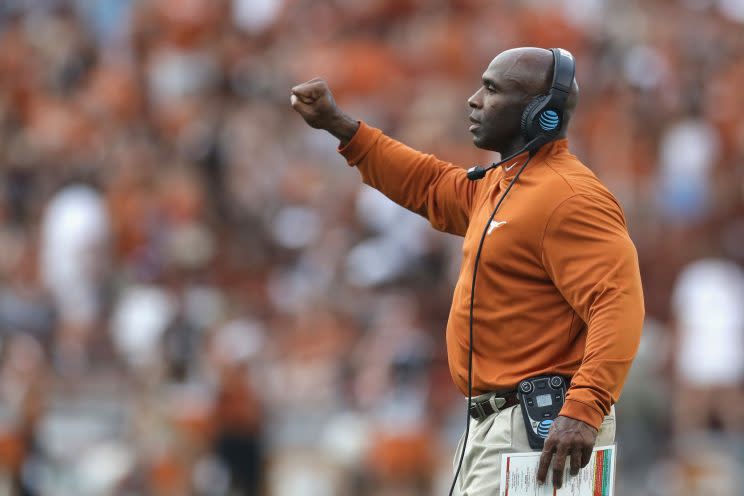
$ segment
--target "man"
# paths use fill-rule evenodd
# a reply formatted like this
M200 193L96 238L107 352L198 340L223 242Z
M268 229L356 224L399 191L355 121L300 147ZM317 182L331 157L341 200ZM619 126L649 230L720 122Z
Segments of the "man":
M568 99L563 127L557 138L538 149L492 220L490 214L529 154L521 154L477 182L468 179L463 169L411 149L339 111L324 80L316 79L292 88L291 104L310 126L326 130L340 140L340 153L360 172L365 183L371 185L402 206L425 216L436 229L464 236L463 260L447 325L448 359L453 380L463 393L468 394L470 304L474 265L481 236L486 224L473 309L473 401L492 406L490 415L475 417L466 446L455 494L476 496L499 494L501 453L530 450L520 407L513 404L514 391L521 380L551 374L572 378L565 401L545 441L537 477L544 484L552 461L552 483L560 488L564 466L569 463L572 476L590 461L592 446L614 442L614 407L639 343L644 310L637 256L619 204L599 181L569 150L564 130L578 99L578 87L574 79ZM519 151L527 142L520 125L524 109L535 97L549 92L553 76L553 53L540 48L519 48L500 53L486 68L480 89L468 100L474 145L508 156Z

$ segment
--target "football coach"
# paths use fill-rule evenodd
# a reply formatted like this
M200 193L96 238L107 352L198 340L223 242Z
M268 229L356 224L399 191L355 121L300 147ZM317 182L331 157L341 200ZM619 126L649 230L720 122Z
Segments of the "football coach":
M574 475L589 462L593 447L615 442L615 406L639 344L644 314L644 305L636 250L629 236L625 216L617 200L586 166L570 152L566 132L579 97L573 56L563 49L517 48L502 52L487 66L477 91L469 98L470 130L476 147L501 153L501 163L466 170L410 148L363 122L351 118L339 109L326 82L318 78L291 88L291 105L311 127L326 130L340 140L339 151L350 165L357 167L363 181L400 205L427 218L435 229L464 237L462 262L452 301L446 332L448 363L454 383L468 399L468 422L456 453L451 494L474 496L498 495L500 490L501 454L541 449L537 479L544 484L550 471L554 486L562 486L564 466Z

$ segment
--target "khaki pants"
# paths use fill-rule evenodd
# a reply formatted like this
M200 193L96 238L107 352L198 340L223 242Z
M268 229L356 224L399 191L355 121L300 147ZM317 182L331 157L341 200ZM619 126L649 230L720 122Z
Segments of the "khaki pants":
M498 496L500 491L501 455L505 453L532 451L529 446L527 435L521 411L521 406L517 405L500 411L480 421L470 419L470 431L463 463L453 494L459 496ZM615 413L613 405L611 413L602 421L595 446L613 444L615 435ZM458 444L453 466L457 470L464 439L464 433ZM488 397L485 395L477 398ZM571 463L569 459L565 463Z

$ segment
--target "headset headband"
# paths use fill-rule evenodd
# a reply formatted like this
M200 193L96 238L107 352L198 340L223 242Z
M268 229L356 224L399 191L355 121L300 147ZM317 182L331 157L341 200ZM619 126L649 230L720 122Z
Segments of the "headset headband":
M571 88L575 74L575 63L571 54L565 50L560 48L550 48L554 58L554 67L553 80L551 86L551 93L555 91L565 94L565 98L567 98Z

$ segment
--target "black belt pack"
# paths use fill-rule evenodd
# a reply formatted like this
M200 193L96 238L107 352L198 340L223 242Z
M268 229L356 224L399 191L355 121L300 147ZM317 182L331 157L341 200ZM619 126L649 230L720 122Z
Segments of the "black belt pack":
M529 444L532 449L542 449L549 430L564 404L568 383L564 377L556 375L550 376L540 376L523 380L518 384L518 395L527 433Z

